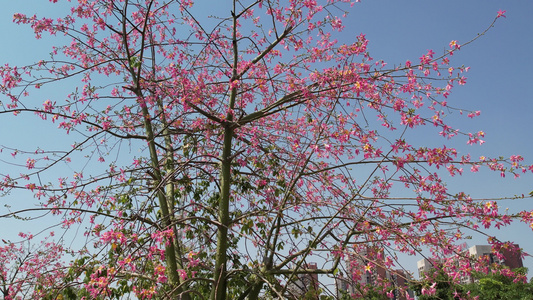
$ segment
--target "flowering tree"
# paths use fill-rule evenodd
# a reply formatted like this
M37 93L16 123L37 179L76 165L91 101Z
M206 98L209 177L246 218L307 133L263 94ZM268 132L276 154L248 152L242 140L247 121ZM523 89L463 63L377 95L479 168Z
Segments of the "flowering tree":
M39 39L45 34L66 36L72 41L52 49L51 58L26 66L4 65L0 70L4 99L1 113L25 118L29 113L50 121L76 142L68 149L9 149L15 159L24 159L26 171L19 175L3 174L1 190L26 189L38 199L42 210L48 210L62 220L62 227L85 226L86 245L70 266L68 279L91 298L118 298L132 294L141 299L160 298L207 299L253 299L269 294L285 298L295 297L288 286L301 274L335 274L346 257L365 254L349 268L351 278L360 278L364 270L396 267L396 253L415 254L427 247L436 254L461 255L459 244L465 229L506 225L517 218L531 225L533 212L500 213L496 201L475 201L462 191L449 191L441 178L443 172L459 176L466 169L488 168L503 174L532 171L520 155L504 159L459 157L455 148L414 147L404 133L432 125L443 138L465 139L468 144L482 143L483 132L463 133L446 122L444 110L453 110L447 99L454 85L465 83L465 67L453 67L449 59L461 46L454 40L442 55L429 50L416 61L407 61L392 68L370 56L365 35L354 36L353 43L340 45L334 37L343 30L342 15L350 1L224 1L224 13L208 18L190 1L118 0L78 0L67 16L55 19L15 14L14 22L30 25ZM57 84L72 85L71 92L61 98L45 99L38 107L28 102L39 89ZM448 273L468 272L468 268L450 264ZM306 267L311 259L324 265L314 270ZM76 172L55 175L65 165ZM383 282L382 292L386 293L391 283ZM496 247L507 246L493 238ZM467 117L475 117L479 112L471 111Z
M4 300L19 299L33 299L42 298L49 293L59 293L55 291L51 287L59 286L64 276L65 269L61 261L64 250L60 245L45 240L36 248L31 247L30 240L34 237L26 234L21 234L21 237L25 239L25 242L17 244L11 242L3 241L5 245L0 247L0 292Z

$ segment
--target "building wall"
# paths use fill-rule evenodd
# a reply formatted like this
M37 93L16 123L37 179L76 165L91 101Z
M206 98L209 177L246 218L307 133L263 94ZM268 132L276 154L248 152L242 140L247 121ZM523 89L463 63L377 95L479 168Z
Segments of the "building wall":
M336 282L337 297L340 297L342 293L346 293L357 296L360 293L356 287L369 285L375 287L383 281L388 282L394 287L399 288L395 290L393 300L402 300L407 299L405 293L400 291L401 288L408 289L408 276L406 272L402 270L388 270L384 267L383 258L383 252L376 254L376 251L370 251L367 249L346 258L346 267L347 275L341 273L335 278ZM372 265L371 271L367 271L365 266ZM413 295L412 290L409 295Z
M317 291L319 287L318 274L313 273L311 274L298 274L296 279L290 283L288 289L290 296L296 299L303 297L306 293L313 290ZM317 263L308 263L303 266L304 270L305 269L317 270Z
M471 256L478 258L484 256L488 256L490 263L495 263L509 267L510 269L514 269L519 267L523 267L523 262L521 257L519 253L516 253L510 249L502 249L501 254L504 256L501 260L498 256L492 252L492 249L490 245L476 245L468 249ZM515 248L519 248L519 244L514 244Z
M504 264L510 268L512 269L524 267L522 258L520 254L515 252L508 249L503 249L502 253L505 258L504 260ZM519 244L515 244L516 247L519 248Z
M520 254L514 252L509 249L502 249L501 253L504 257L500 259L496 254L492 252L492 247L489 245L476 245L469 248L468 252L470 256L477 259L481 257L486 256L490 264L494 263L506 266L512 269L523 267L523 262ZM426 259L422 259L417 262L417 267L420 278L424 272L428 272L433 269L433 265L439 262L434 262L434 264L430 261ZM461 278L461 282L466 283L472 283L473 279L469 276L465 276ZM519 248L518 244L513 245L517 248Z
M419 277L422 277L422 274L427 272L433 269L433 265L429 260L424 258L424 259L417 261L417 268Z

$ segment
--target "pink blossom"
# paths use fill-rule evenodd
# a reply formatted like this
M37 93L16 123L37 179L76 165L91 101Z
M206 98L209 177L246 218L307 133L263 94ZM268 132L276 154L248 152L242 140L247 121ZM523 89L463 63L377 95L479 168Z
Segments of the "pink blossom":
M28 158L26 162L26 167L29 169L33 169L35 165L36 162L35 159L32 159Z
M177 270L179 274L179 276L181 279L182 280L186 280L188 276L186 271L182 269L178 269L180 270Z
M455 49L459 50L461 46L458 44L456 40L452 40L449 45L451 49L452 49L456 50Z

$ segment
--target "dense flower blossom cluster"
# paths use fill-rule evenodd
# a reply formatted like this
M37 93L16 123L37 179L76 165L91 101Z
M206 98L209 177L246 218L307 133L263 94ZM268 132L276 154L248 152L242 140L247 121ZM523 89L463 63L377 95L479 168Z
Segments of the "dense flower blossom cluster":
M397 268L397 252L415 255L427 248L437 256L456 259L443 268L454 280L467 271L488 269L485 261L471 261L460 246L465 230L506 226L515 218L533 227L533 211L502 213L496 201L477 201L462 191L450 191L441 177L485 169L515 176L533 171L520 155L502 158L460 156L454 147L421 147L406 138L404 132L432 126L445 140L466 138L464 144L483 144L484 132L461 132L446 120L447 112L457 110L450 105L453 86L465 84L467 67L452 66L451 57L469 44L453 40L442 55L430 50L415 61L408 61L391 68L386 62L372 58L365 34L356 35L352 44L339 44L334 35L343 30L342 15L334 15L338 7L349 6L351 1L257 0L246 6L234 0L228 15L215 16L215 22L198 12L193 1L114 0L78 0L66 17L54 19L16 14L13 22L30 25L38 39L45 34L68 36L72 42L53 48L51 59L22 67L7 65L0 67L1 92L8 101L0 113L20 116L30 113L51 122L75 141L70 148L56 151L9 149L14 159L24 159L21 175L1 175L0 192L21 188L34 194L42 207L62 219L63 228L85 227L86 245L67 269L56 268L58 283L50 281L50 287L66 281L84 297L127 297L132 293L141 300L212 295L211 299L256 297L263 292L283 297L291 293L288 284L311 258L324 260L324 268L306 271L333 275L353 253L367 253L360 261L353 260L348 268L354 280L379 267ZM50 98L31 108L27 96L57 82L76 83L64 98ZM40 271L45 264L28 264L27 268L38 280L53 281ZM55 261L63 249L50 243L46 262ZM65 165L74 172L47 181L57 167ZM390 295L391 282L382 281L378 292ZM421 291L425 295L435 294L435 283L430 283ZM510 244L491 238L495 251ZM468 111L464 118L480 116L480 111ZM5 253L21 251L10 246ZM62 293L50 288L47 295Z
M56 286L62 283L63 273L65 267L62 262L65 249L61 246L48 240L52 238L53 234L34 247L30 243L34 237L30 234L21 233L20 236L25 241L18 243L2 240L4 245L0 247L0 292L4 299L11 300L19 299L42 298L47 292L47 287Z

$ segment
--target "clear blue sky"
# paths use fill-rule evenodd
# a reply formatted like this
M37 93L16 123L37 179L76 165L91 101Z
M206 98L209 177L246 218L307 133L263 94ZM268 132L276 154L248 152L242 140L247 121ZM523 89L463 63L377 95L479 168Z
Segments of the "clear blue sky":
M486 131L486 143L482 146L468 146L455 139L452 144L463 154L472 153L474 157L522 154L529 163L533 162L533 96L530 90L532 86L530 72L533 68L533 19L533 1L424 1L420 0L396 1L375 0L358 3L345 26L354 34L364 33L370 41L369 50L374 58L383 59L391 64L404 62L407 58L414 61L429 49L433 49L437 54L448 48L450 40L456 40L461 44L474 38L490 24L499 10L506 10L506 18L500 18L496 24L486 35L464 48L453 57L454 64L470 66L467 84L455 88L449 100L452 105L483 112L481 116L472 120L465 118L457 118L456 126L465 131ZM508 178L502 179L497 173L467 174L458 178L448 178L449 186L470 192L473 197L484 197L491 198L533 192L533 175L524 176L519 179ZM528 252L533 253L533 233L527 225L521 223L502 230L497 235L503 240L515 241ZM533 206L532 200L502 201L502 207L512 210L531 210ZM435 136L419 137L421 142L430 142L437 146L448 142ZM471 246L475 244L487 244L483 238L475 238L466 242ZM524 263L531 271L529 275L533 275L533 258L527 258ZM414 265L418 258L408 260ZM411 266L413 272L417 266Z
M470 66L467 85L455 88L449 100L452 105L483 112L481 116L472 120L458 117L456 125L464 131L486 131L486 143L482 146L468 146L461 139L453 140L450 146L457 147L461 154L472 152L474 157L481 155L492 156L522 154L528 163L533 163L533 104L531 71L533 67L533 2L528 0L516 1L498 1L480 0L476 1L380 0L364 0L358 3L345 21L346 29L341 38L349 41L362 32L370 41L369 50L374 59L383 59L391 65L402 63L409 59L415 61L430 48L439 53L446 49L451 40L457 40L461 44L481 33L492 21L498 10L507 10L506 18L501 18L486 35L454 55L453 64ZM36 12L40 15L61 15L62 4L51 4L44 0L26 0L22 1L5 1L0 12L0 38L4 41L0 53L0 63L20 64L33 62L47 57L54 40L49 37L36 42L29 27L13 25L11 21L14 12L23 12L29 14ZM466 174L460 178L450 178L450 187L464 190L476 197L498 197L519 194L527 194L533 190L533 176L529 175L519 179L501 178L498 173ZM34 149L38 143L59 142L47 129L43 123L31 118L20 119L2 118L0 129L0 144L27 146ZM524 223L500 231L499 238L516 241L528 252L533 253L533 232ZM502 206L512 210L533 209L531 200L503 202ZM418 141L433 143L437 146L448 142L435 136L418 136ZM415 271L418 258L406 259L405 267ZM25 139L24 132L38 132L38 138ZM533 258L526 258L526 266L533 272ZM467 244L485 244L483 239L475 238ZM1 173L9 173L9 165L1 164ZM36 103L41 103L46 99L36 99Z

